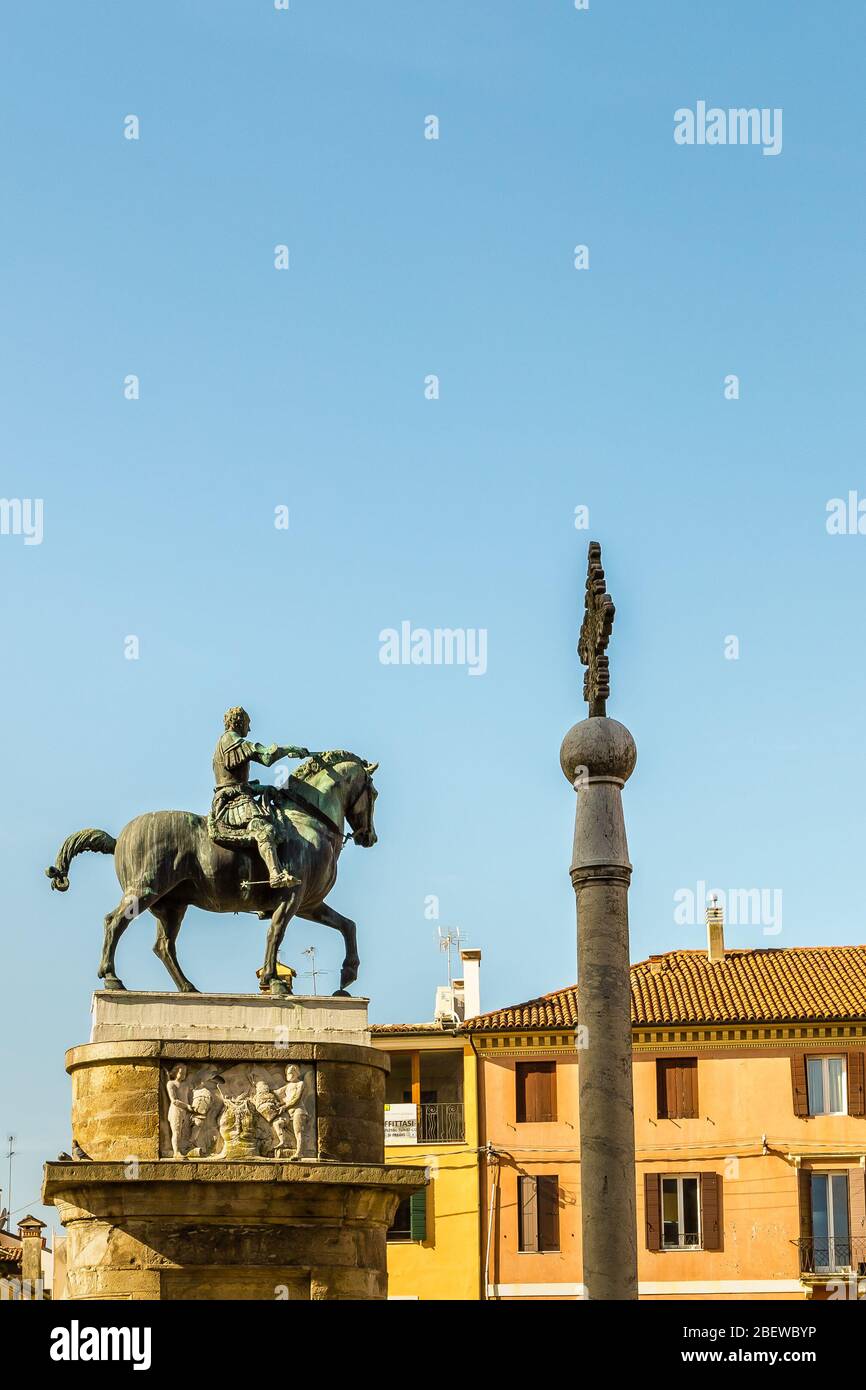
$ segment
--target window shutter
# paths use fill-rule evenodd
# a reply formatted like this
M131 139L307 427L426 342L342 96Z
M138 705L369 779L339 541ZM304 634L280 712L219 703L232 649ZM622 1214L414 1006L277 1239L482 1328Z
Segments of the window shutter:
M798 1190L800 1221L800 1238L806 1240L812 1240L812 1234L811 1171L802 1169L798 1170Z
M410 1239L414 1241L425 1242L427 1233L427 1190L425 1188L411 1195L409 1203L410 1211Z
M515 1066L515 1115L517 1123L526 1122L526 1087L527 1079L525 1066L518 1062Z
M677 1108L675 1114L680 1118L688 1116L687 1101L687 1092L686 1065L681 1061L677 1061L674 1065L676 1084Z
M667 1094L667 1069L661 1060L656 1060L657 1097L657 1118L669 1118L669 1113Z
M661 1217L660 1176L656 1173L646 1173L644 1179L646 1247L649 1251L659 1251L661 1247Z
M665 1061L664 1066L666 1078L666 1117L673 1118L678 1116L679 1101L676 1068L669 1061Z
M809 1112L807 1082L806 1077L806 1061L804 1053L796 1053L791 1056L792 1089L794 1114L800 1117L808 1117Z
M523 1176L518 1179L519 1243L520 1250L526 1252L538 1252L538 1218L537 1185L536 1178L529 1176Z
M556 1119L556 1067L554 1062L528 1062L516 1064L516 1122L548 1122Z
M547 1122L556 1120L556 1065L554 1061L544 1065L544 1069L539 1074L539 1109L538 1120Z
M682 1112L683 1116L689 1118L695 1118L699 1117L698 1102L698 1070L697 1061L690 1060L684 1066L684 1108Z
M657 1110L659 1118L698 1118L697 1060L690 1058L675 1059L658 1059L656 1064L657 1072Z
M537 1178L538 1238L538 1246L540 1251L559 1251L559 1188L557 1176L545 1175Z
M530 1066L527 1070L526 1079L526 1121L531 1122L537 1122L544 1118L544 1091L546 1077Z
M700 1190L702 1237L702 1249L709 1251L723 1250L722 1191L722 1178L719 1173L702 1173L700 1180Z
M669 1059L658 1059L656 1063L657 1075L657 1102L658 1118L675 1118L679 1113L679 1086L676 1065Z
M847 1053L847 1071L848 1115L853 1116L866 1116L866 1088L864 1074L864 1054L861 1050Z

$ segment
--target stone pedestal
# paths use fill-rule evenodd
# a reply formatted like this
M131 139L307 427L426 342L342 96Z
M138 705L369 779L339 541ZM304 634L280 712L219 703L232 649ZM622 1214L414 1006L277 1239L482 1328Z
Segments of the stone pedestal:
M72 1133L88 1159L45 1165L44 1201L56 1205L68 1233L67 1296L74 1299L385 1298L387 1289L385 1235L401 1197L412 1195L425 1180L423 1171L384 1165L384 1090L388 1059L369 1045L365 1000L101 992L94 996L92 1042L70 1049L65 1062L73 1082Z

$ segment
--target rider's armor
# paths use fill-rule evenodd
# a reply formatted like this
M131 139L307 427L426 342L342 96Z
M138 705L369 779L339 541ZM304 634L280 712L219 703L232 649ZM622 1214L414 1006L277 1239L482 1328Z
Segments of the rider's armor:
M230 731L223 734L216 746L213 760L214 782L214 798L212 812L214 819L232 827L247 826L252 818L263 813L255 799L255 790L249 783L249 769L251 760L268 767L282 752L274 744L268 748L245 740L236 733Z
M278 840L269 805L263 803L269 789L249 780L249 768L252 761L267 767L283 756L300 756L302 750L272 745L268 747L247 741L236 732L227 730L218 740L213 758L214 794L208 825L211 836L218 843L232 847L241 844L256 843L269 870L271 886L292 886L299 881L280 867Z

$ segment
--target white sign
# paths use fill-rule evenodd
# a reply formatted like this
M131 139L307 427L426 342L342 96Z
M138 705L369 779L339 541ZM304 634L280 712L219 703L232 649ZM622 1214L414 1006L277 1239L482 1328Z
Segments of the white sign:
M386 1104L384 1108L385 1136L384 1141L386 1146L391 1145L417 1144L417 1108L414 1104L403 1103L401 1104Z

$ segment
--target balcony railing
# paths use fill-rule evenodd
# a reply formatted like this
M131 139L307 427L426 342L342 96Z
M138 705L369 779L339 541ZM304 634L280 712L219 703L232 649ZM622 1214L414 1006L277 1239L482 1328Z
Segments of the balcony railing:
M464 1118L464 1107L462 1102L424 1103L413 1106L407 1102L386 1106L386 1145L462 1143L465 1137Z
M463 1103L446 1103L424 1104L418 1105L418 1143L455 1143L462 1142L465 1136Z
M799 1248L800 1275L815 1277L832 1274L851 1273L866 1276L866 1237L861 1237L801 1239L793 1243Z

